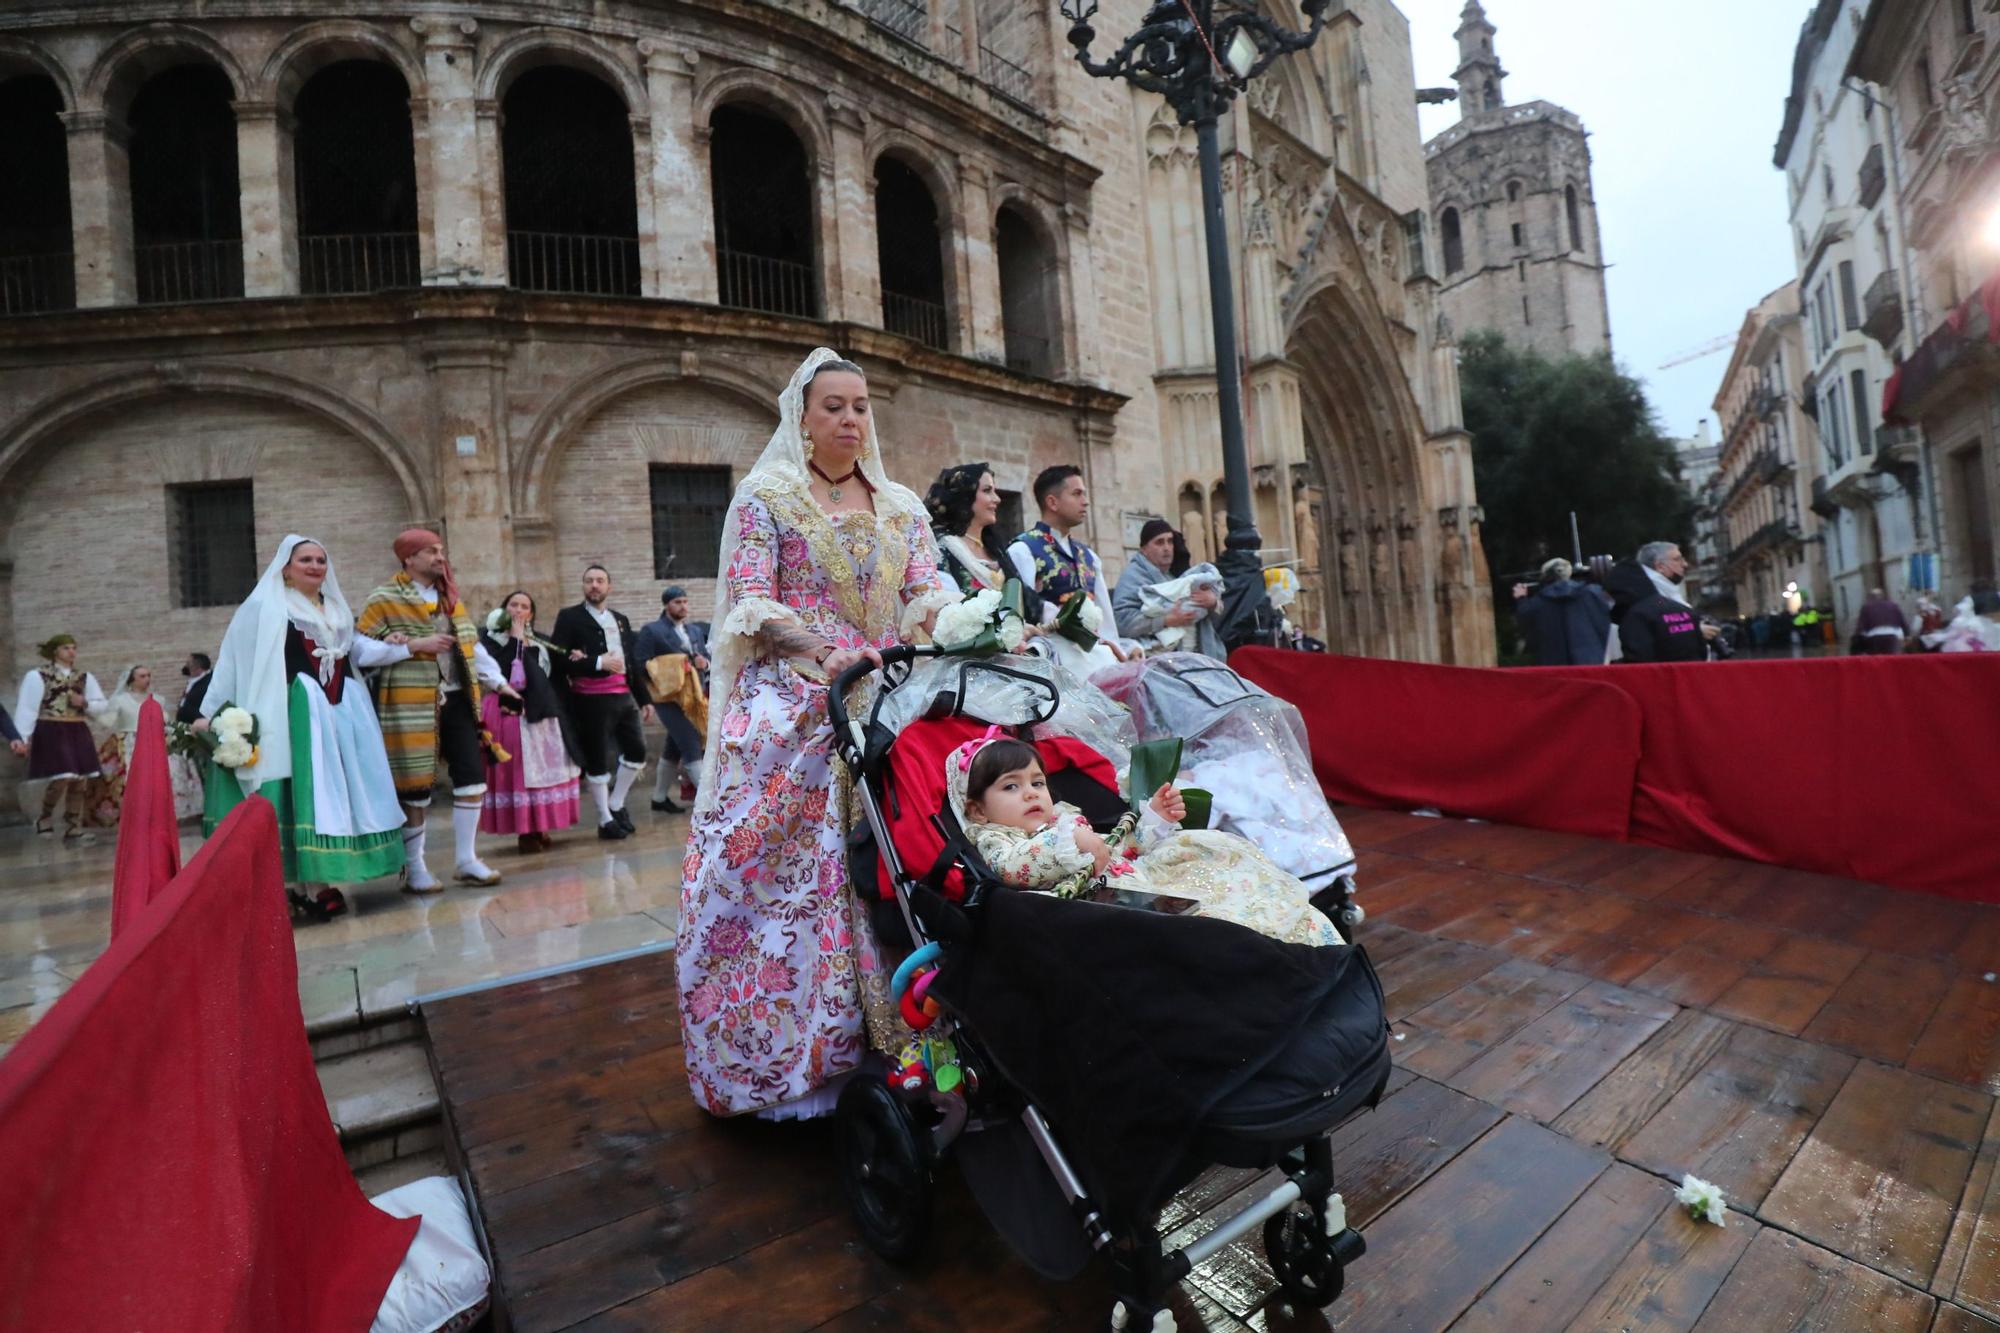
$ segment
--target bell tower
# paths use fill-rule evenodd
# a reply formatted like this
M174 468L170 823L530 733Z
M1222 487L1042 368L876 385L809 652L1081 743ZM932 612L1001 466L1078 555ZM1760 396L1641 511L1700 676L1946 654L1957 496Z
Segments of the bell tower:
M1461 14L1461 23L1455 34L1459 47L1459 65L1454 74L1459 90L1459 101L1462 117L1468 118L1481 113L1499 110L1504 105L1503 84L1505 74L1494 48L1495 27L1487 18L1479 0L1468 0Z

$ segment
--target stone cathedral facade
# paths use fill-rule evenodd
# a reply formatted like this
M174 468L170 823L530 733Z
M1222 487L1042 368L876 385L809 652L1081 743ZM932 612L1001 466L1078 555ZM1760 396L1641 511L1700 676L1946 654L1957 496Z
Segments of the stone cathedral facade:
M1086 76L1071 59L1054 7L943 0L770 0L756 5L645 0L387 0L364 11L296 0L65 3L9 4L0 22L0 399L0 679L17 680L45 636L73 632L100 678L137 659L169 675L187 650L213 651L232 610L286 531L323 535L352 596L388 575L392 534L415 520L442 527L475 610L523 586L549 621L593 559L612 565L621 608L649 616L663 580L688 584L705 614L727 496L769 436L777 393L804 352L826 343L868 367L892 475L922 490L943 465L984 458L1015 502L1044 465L1079 462L1096 496L1090 538L1116 572L1146 516L1167 514L1207 549L1224 502L1192 137L1150 96ZM1440 300L1406 25L1388 0L1352 0L1308 56L1283 62L1237 105L1225 131L1258 514L1268 561L1295 564L1307 589L1293 616L1339 651L1469 663L1492 661L1490 605L1452 347ZM1142 0L1110 0L1096 25L1122 35L1142 18Z
M1510 105L1504 95L1505 73L1494 45L1495 30L1479 0L1467 0L1458 30L1459 64L1455 72L1461 120L1425 144L1433 219L1440 242L1441 302L1457 331L1496 330L1512 344L1532 347L1548 355L1606 353L1611 347L1604 260L1591 180L1591 162L1585 127L1575 114L1544 100Z

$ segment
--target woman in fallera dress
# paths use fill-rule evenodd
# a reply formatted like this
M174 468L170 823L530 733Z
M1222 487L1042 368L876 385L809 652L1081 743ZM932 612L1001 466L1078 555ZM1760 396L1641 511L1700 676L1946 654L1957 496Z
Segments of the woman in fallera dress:
M833 757L827 681L898 642L925 640L936 610L961 598L941 572L923 505L913 492L888 480L861 369L820 348L806 359L780 397L778 430L731 503L721 546L723 573L711 638L716 707L686 854L676 956L685 1057L694 1098L713 1114L805 1118L831 1112L842 1080L860 1064L869 1045L892 1050L901 1042L867 913L846 885L847 781Z
M260 733L254 761L234 769L211 763L208 772L204 832L211 831L242 799L261 794L276 808L285 880L316 892L288 891L297 912L319 920L347 910L338 885L395 875L403 866L402 818L376 715L358 671L402 661L411 653L406 643L358 636L323 543L295 534L286 537L251 595L231 619L195 728L206 731L220 710L234 704L255 716Z
M508 759L499 763L490 748L487 757L487 789L479 828L489 834L515 834L522 853L542 852L552 845L551 833L572 827L579 821L579 769L567 752L558 696L550 677L552 664L549 649L532 639L536 605L528 592L515 590L486 622L479 647L491 659L502 683L482 697L482 725Z

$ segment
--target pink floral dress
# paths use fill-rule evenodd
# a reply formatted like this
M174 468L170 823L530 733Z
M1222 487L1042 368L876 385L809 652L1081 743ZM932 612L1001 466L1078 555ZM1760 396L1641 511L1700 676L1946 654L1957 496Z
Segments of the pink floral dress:
M896 1024L865 910L848 890L844 859L848 782L832 750L826 685L784 661L753 655L738 674L731 706L719 719L718 760L704 781L717 784L715 802L693 817L685 861L676 957L684 1051L694 1098L717 1116L753 1112L802 1098L859 1064L870 1042L893 1050ZM828 514L808 497L775 488L736 501L740 538L724 572L735 608L723 632L745 633L783 616L845 649L891 646L912 634L934 608L958 600L958 590L941 576L930 529L918 515Z

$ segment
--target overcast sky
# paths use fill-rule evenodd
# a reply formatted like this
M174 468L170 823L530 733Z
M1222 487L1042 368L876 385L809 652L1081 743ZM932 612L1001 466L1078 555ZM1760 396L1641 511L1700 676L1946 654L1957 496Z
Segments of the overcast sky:
M1625 370L1646 381L1663 429L1672 436L1691 435L1711 405L1729 357L1727 350L1666 371L1661 364L1718 336L1737 332L1747 308L1794 276L1783 175L1771 165L1796 39L1812 0L1680 0L1671 6L1633 0L1483 0L1503 65L1507 102L1551 101L1580 115L1589 131L1595 193L1606 261L1614 354ZM1418 86L1448 85L1457 62L1454 35L1464 0L1396 0L1409 19ZM1459 119L1455 102L1421 109L1427 139Z

